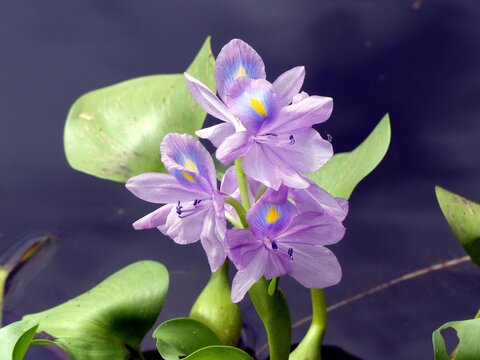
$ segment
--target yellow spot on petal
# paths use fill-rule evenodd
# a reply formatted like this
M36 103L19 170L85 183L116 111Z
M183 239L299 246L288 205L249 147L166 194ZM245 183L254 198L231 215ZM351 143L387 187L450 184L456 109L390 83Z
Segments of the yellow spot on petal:
M183 166L188 170L192 172L197 173L199 172L197 167L195 163L191 160L188 158L186 158L185 157Z
M260 116L265 117L267 116L267 112L262 102L257 99L253 98L250 99L250 104L253 110L257 112Z
M184 171L183 170L182 174L184 178L191 182L195 182L195 180L188 172Z
M271 224L276 222L281 216L281 215L277 210L273 204L270 208L269 212L267 214L265 220L266 218L267 223Z
M241 77L245 77L247 76L246 71L246 70L243 65L240 65L240 66L237 71L235 75L235 80Z

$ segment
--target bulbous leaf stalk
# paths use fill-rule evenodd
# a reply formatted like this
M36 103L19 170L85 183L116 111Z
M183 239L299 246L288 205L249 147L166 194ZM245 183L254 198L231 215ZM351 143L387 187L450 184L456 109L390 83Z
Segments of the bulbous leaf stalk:
M190 312L190 317L203 323L209 327L219 338L223 344L233 346L238 345L242 323L241 313L238 305L232 303L230 296L231 290L228 275L228 267L229 261L227 259L222 267L217 271L212 274L209 281L195 302Z

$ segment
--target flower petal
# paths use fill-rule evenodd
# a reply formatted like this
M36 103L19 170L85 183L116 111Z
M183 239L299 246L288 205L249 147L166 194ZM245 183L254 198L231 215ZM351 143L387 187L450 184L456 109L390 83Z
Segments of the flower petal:
M214 72L215 79L218 92L221 99L225 100L227 95L237 78L246 77L253 79L266 79L265 68L263 61L256 51L253 48L243 41L238 39L233 39L222 48L216 60Z
M253 80L245 77L237 80L232 87L226 100L226 104L231 112L238 117L243 126L248 130L256 133L262 125L270 123L277 117L278 109L278 104L277 95L271 83L262 79Z
M183 184L194 187L204 187L200 178L206 179L210 185L210 189L205 189L205 191L210 192L217 187L215 167L211 155L199 141L192 136L187 134L181 134L171 133L166 135L161 144L161 155L162 161L167 169Z
M216 154L217 159L225 165L232 162L236 159L242 157L250 148L253 142L253 137L250 132L245 131L241 131L233 134L223 141L217 149Z
M217 214L212 206L206 213L203 219L203 228L200 235L200 239L203 247L206 253L211 270L213 272L217 271L223 264L226 258L226 253L224 243L226 228L226 220Z
M333 101L330 97L310 96L304 99L285 107L281 108L277 118L275 121L265 125L261 130L263 132L272 132L274 133L290 131L307 127L310 127L314 125L328 120L333 110Z
M335 217L339 221L343 221L348 213L348 201L343 199L333 197L327 192L311 181L310 182L310 186L305 189L291 189L290 194L291 198L295 201L296 206L303 212L314 211L324 212L331 216Z
M288 227L296 214L295 206L287 201L282 204L269 202L262 197L247 213L247 221L254 236L259 239L274 238Z
M150 229L155 227L158 228L161 232L165 234L166 230L166 223L168 214L174 209L174 205L170 204L166 204L160 208L150 213L133 223L134 230Z
M308 288L325 288L336 284L340 282L342 275L342 271L337 259L333 253L328 249L322 246L318 246L306 244L291 244L292 253L291 270L290 275L298 281L299 283Z
M235 128L233 124L227 123L222 123L206 128L198 130L194 133L201 138L208 139L215 147L219 147L222 142L229 136L235 133Z
M232 285L231 299L233 303L237 303L241 301L252 285L262 277L265 272L266 265L268 260L268 254L266 249L257 252L250 263L247 267L237 272L233 280Z
M192 201L195 199L202 198L206 196L205 192L200 189L184 187L173 175L158 173L144 173L131 178L126 182L126 188L130 191L137 197L143 200L154 203L175 203L178 201Z
M289 167L301 174L309 173L317 170L333 156L333 149L331 143L323 139L315 129L311 128L304 128L304 129L293 131L290 134L294 140L293 144L282 146L268 146L271 150L279 158L281 163L283 163L285 168ZM303 187L308 187L309 185Z
M265 250L264 249L263 243L259 240L255 238L251 232L243 229L229 229L226 234L225 243L228 256L234 264L237 269L241 270L245 268L250 264L257 252Z
M211 202L209 207L207 204L202 208L197 211L189 213L188 216L181 216L174 211L170 212L167 217L166 228L166 234L170 237L177 243L183 245L193 243L199 240L203 229L204 220L208 213L208 211L211 207Z
M315 245L328 245L335 244L343 238L345 233L345 228L339 220L325 213L315 212L302 212L293 219L286 231L274 239L279 243L287 243L292 246L299 243Z
M296 164L294 168L290 163L285 163L285 161L277 155L278 148L262 144L254 143L249 152L245 154L243 162L245 173L252 178L275 190L279 189L282 183L290 187L301 188L305 188L309 186L308 181L298 173L295 167L301 166L301 164Z
M187 83L189 89L192 95L198 104L209 114L216 118L226 122L234 125L238 123L238 121L235 117L228 109L224 103L205 85L193 77L186 73L184 73Z
M291 103L294 96L299 93L304 81L305 75L305 68L302 66L297 66L280 75L273 83L273 86L276 91L278 95L278 102L281 107L285 106Z

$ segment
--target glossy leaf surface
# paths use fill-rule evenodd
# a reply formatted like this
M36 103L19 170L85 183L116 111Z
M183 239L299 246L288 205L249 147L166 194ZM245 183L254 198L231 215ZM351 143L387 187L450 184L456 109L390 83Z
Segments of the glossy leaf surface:
M435 360L450 360L452 357L447 352L445 343L441 333L442 329L452 328L456 331L459 341L458 345L455 350L453 360L476 360L480 359L480 318L476 319L450 322L445 324L435 331L432 336L434 349Z
M437 186L435 190L439 204L444 215L453 232L473 261L480 267L480 205L442 188Z
M0 360L22 360L25 355L36 332L38 325L35 321L29 320L23 320L11 324L5 327L0 329Z
M384 157L389 147L391 136L391 129L389 116L387 113L380 122L366 139L356 148L351 152L335 154L324 166L314 173L309 174L309 177L333 196L348 199L357 185L364 178L377 167Z
M67 159L71 166L77 170L102 178L122 182L135 175L146 172L157 171L164 171L159 152L160 144L164 136L171 132L188 133L192 134L202 127L206 114L197 104L190 94L183 74L170 74L148 76L130 80L87 93L79 98L73 105L67 117L64 134L64 146ZM210 41L208 37L187 72L214 90L213 74L214 60L210 47Z
M32 320L40 323L38 331L48 333L48 338L65 351L72 360L123 359L140 359L140 344L143 338L155 322L162 308L169 284L169 276L167 270L162 264L151 261L142 261L130 265L112 275L91 290L65 303L51 309L24 317L25 320Z
M182 356L186 356L204 347L215 345L221 345L221 341L212 330L202 323L196 320L188 318L177 318L165 322L158 326L152 336L156 340L157 348L162 357L167 360L177 360Z
M190 360L235 360L253 360L252 357L242 350L234 347L224 346L211 346L199 350L184 358Z

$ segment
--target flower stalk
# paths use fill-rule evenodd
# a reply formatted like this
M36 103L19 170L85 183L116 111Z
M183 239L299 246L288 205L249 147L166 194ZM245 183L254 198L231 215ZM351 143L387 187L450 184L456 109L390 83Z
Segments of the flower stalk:
M327 316L326 303L323 289L311 289L312 308L313 312L311 324L305 336L295 350L291 354L289 360L321 360L321 349L327 323Z

